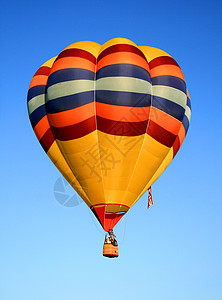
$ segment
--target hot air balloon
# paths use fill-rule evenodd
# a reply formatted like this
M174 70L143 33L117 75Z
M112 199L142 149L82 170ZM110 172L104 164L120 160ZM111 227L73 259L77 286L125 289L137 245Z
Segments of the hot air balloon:
M153 184L171 162L181 146L188 130L191 113L190 99L183 74L177 62L167 53L157 48L146 46L138 46L130 40L123 38L114 38L103 45L88 41L76 42L67 47L57 56L49 60L41 66L35 74L29 87L28 96L28 110L31 123L38 140L49 157L65 178L86 203L98 220L108 236L104 244L104 256L111 257L118 257L118 251L117 241L113 233L113 228L132 206Z

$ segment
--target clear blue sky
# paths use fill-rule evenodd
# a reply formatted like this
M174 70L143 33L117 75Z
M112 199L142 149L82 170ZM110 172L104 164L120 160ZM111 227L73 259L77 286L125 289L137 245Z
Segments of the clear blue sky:
M222 140L221 57L222 49L221 34L222 30L221 1L147 1L143 0L81 1L14 1L2 0L1 9L1 151L0 259L0 300L43 300L106 299L193 300L222 300L222 230L221 163ZM154 205L147 211L147 194L141 198L117 227L116 231L119 238L120 258L113 260L102 257L103 233L84 203L71 208L60 205L53 195L54 184L60 175L39 145L29 122L26 104L26 95L31 78L40 65L57 54L71 43L82 40L91 40L102 44L113 37L127 37L139 45L148 45L163 49L175 58L183 70L191 97L192 109L191 125L183 146L170 166L153 186Z

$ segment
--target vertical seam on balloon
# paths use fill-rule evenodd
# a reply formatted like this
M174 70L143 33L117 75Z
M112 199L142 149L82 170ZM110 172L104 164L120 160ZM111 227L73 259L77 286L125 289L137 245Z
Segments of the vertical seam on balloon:
M97 63L98 55L96 58L95 68L94 79L94 102L95 118L96 127L97 147L99 156L99 160L101 176L103 191L104 198L104 202L106 202L105 199L104 182L103 179L103 174L102 169L100 152L99 145L99 141L97 125L97 120L96 103L96 77ZM105 225L105 209L104 212L104 216L103 225ZM106 205L105 208L106 210Z
M152 77L151 79L151 98L150 109L148 115L148 119L146 129L144 135L143 141L137 158L133 171L128 184L125 191L124 195L122 199L121 204L119 207L119 210L122 205L125 199L126 195L127 192L132 180L134 174L139 160L139 158L141 154L144 143L146 136L146 134L148 127L150 119L150 116L152 104L153 93L152 88ZM146 58L146 60L149 67L149 63L148 62ZM138 49L140 49L139 46Z
M152 91L152 83L151 86L151 99L150 110L148 116L148 120L146 130L144 134L143 142L142 143L137 159L131 176L127 187L123 197L122 203L121 204L123 203L126 196L126 194L130 185L134 174L140 157L141 155L145 140L146 136L146 133L148 129L150 118L152 103L153 92Z
M60 146L59 145L57 141L57 139L55 139L55 142L57 146L60 151L60 152L69 168L73 176L78 183L82 189L84 193L83 195L84 195L89 203L90 205L90 202L88 196L83 189L76 176L75 176L73 171L71 167L66 158L66 157L62 151ZM48 117L47 108L46 94L47 82L45 85L45 94L44 98L46 114L47 118L50 128L51 131L54 138L53 131L51 129L51 125ZM48 83L48 78L47 81ZM50 156L49 158L51 159ZM65 177L63 174L62 175ZM73 189L75 190L74 187ZM52 66L51 67L52 69ZM49 79L49 76L48 77Z

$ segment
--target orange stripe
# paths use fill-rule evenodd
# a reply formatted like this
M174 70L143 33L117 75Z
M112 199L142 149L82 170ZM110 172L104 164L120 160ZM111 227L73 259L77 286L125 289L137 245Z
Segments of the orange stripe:
M150 120L154 121L157 124L171 133L175 135L177 135L179 131L181 126L181 122L173 117L158 109L154 107L151 107L150 118Z
M97 65L97 70L98 70L103 67L108 65L124 63L136 65L141 67L149 71L149 66L146 60L140 56L136 54L127 52L116 52L118 53L113 53L106 56L99 61Z
M76 108L61 112L52 114L48 114L48 117L50 125L56 127L61 127L73 125L83 121L95 115L95 111L94 102L81 106Z
M49 128L50 128L47 116L44 116L36 125L34 128L34 131L38 139L39 140L40 140Z
M89 70L95 72L95 64L88 60L83 58L75 57L64 57L55 62L51 70L50 74L51 74L56 71L61 69L72 68L80 68Z
M185 138L186 134L184 126L182 125L180 129L178 134L180 142L180 146L181 146Z
M97 102L96 105L96 111L97 115L104 118L113 120L117 121L134 122L139 122L147 120L149 115L150 109L150 107L127 107L123 106L106 104Z
M45 85L47 84L48 76L44 75L36 75L38 76L34 76L30 84L29 89L34 86L39 85Z
M162 66L158 66L150 70L150 71L151 78L158 76L166 75L175 76L180 78L184 80L185 82L185 79L181 70L178 66L170 65L160 65Z

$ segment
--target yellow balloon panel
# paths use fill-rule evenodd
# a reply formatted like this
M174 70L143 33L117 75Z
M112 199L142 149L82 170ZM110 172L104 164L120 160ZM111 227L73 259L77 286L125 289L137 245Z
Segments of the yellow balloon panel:
M139 195L143 190L147 184L151 179L160 166L161 166L162 162L168 153L170 149L167 147L161 144L154 139L148 135L146 135L139 155L138 155L136 164L134 166L134 170L131 176L131 179L127 188L127 190L134 194ZM123 201L127 201L130 207L135 200L133 198L125 200L125 196Z
M85 186L80 185L79 181L77 179L74 175L67 163L64 157L61 153L60 150L57 145L56 142L54 142L48 151L47 154L60 172L70 184L78 193L82 198L85 202L86 204L90 206L90 202L88 197L86 194L86 188L83 187Z
M147 61L149 62L156 58L163 56L167 56L172 57L169 54L162 50L154 47L146 46L139 46L139 49L143 52L146 57Z
M67 141L57 141L63 155L70 168L80 184L83 188L90 202L89 207L95 203L104 203L105 199L104 198L103 186L102 177L102 173L99 158L100 155L98 150L97 141L97 135L95 131L81 138L81 143L78 139Z

